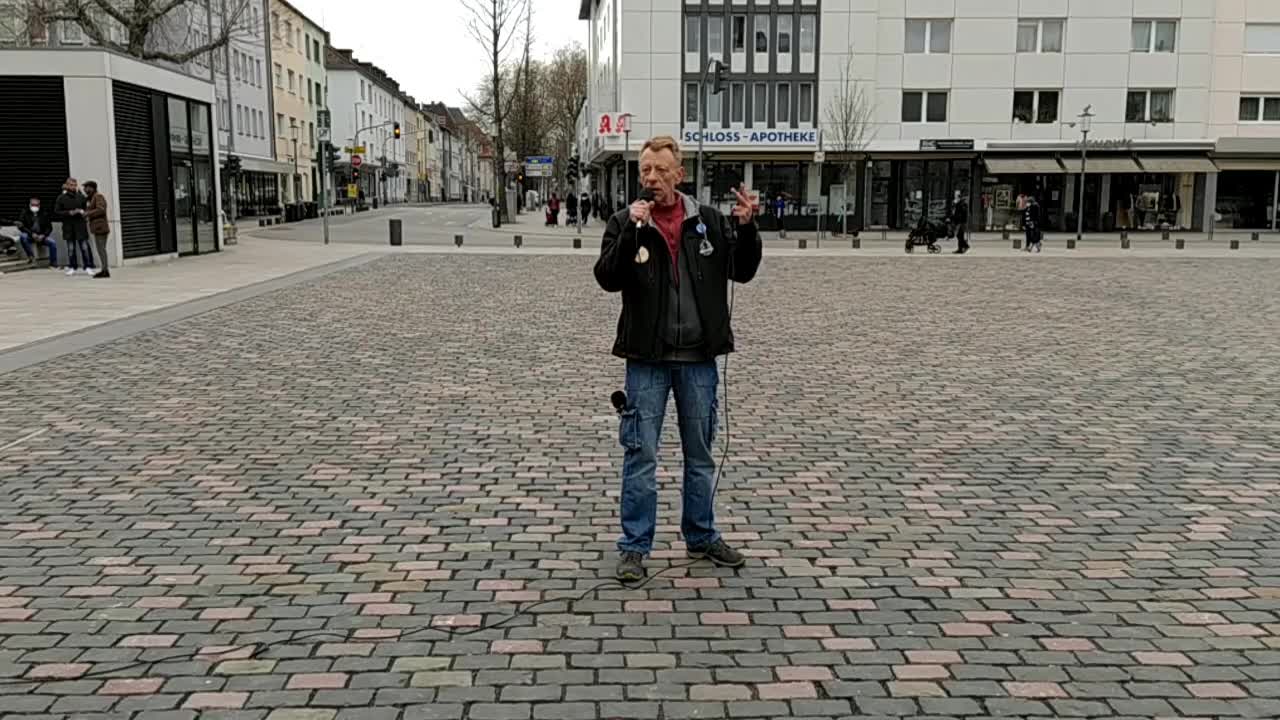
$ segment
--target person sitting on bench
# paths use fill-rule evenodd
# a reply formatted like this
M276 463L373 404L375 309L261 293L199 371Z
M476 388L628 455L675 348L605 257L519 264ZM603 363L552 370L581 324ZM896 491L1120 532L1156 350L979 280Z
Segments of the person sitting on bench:
M28 264L35 264L37 257L35 244L43 245L47 248L50 268L57 268L57 244L52 235L52 223L47 213L43 211L40 205L41 201L38 197L32 197L27 208L23 210L18 219L19 240L28 259Z

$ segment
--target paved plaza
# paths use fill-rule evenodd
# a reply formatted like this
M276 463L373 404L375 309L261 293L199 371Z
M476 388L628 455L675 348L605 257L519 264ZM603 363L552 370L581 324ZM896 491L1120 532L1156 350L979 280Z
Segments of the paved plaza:
M720 529L749 559L738 571L687 563L679 537L679 457L673 407L664 431L656 578L637 590L612 584L620 451L609 395L622 382L622 361L609 356L620 301L594 285L591 255L433 253L368 255L338 268L11 371L0 386L0 719L168 720L480 720L1057 717L1188 718L1280 717L1280 258L990 256L986 257L766 256L757 281L736 291L735 334L719 442L730 441L717 504Z

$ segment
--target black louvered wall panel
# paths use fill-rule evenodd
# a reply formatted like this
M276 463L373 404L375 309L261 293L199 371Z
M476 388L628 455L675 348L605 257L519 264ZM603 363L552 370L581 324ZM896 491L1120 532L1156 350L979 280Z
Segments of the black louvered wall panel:
M119 182L118 196L124 258L130 258L153 255L159 252L158 214L156 172L155 139L151 93L147 89L120 82L113 82L117 169Z
M15 220L33 195L40 197L44 206L51 209L70 171L63 79L59 77L25 77L0 75L0 222Z

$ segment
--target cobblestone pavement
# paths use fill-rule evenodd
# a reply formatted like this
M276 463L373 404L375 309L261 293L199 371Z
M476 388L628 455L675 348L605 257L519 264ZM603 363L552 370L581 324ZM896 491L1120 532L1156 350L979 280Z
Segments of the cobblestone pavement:
M608 396L621 380L621 362L608 357L618 300L594 287L589 256L393 256L46 363L0 381L0 443L46 431L0 453L0 707L3 718L386 720L546 718L1149 717L1280 716L1280 419L1280 262L1170 259L914 262L892 259L766 258L759 279L736 294L740 351L729 364L730 463L719 494L721 529L751 557L746 568L676 567L639 590L610 589L574 602L612 569L620 449ZM678 536L675 422L668 422L656 569L685 562ZM553 601L485 630L533 601Z

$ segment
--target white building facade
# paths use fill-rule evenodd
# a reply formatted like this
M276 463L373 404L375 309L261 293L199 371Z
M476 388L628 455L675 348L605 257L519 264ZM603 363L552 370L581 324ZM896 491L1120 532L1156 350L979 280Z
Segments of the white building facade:
M331 112L333 142L341 151L339 158L339 179L348 183L351 178L351 154L346 150L357 145L364 148L355 183L368 202L378 199L379 204L405 201L407 175L403 170L406 160L403 132L406 110L399 86L374 65L356 60L349 50L328 48L326 66L329 87L328 106ZM389 177L384 170L396 164L402 169L396 177ZM393 131L395 123L400 123L402 137L396 138Z
M1188 0L581 0L580 19L590 22L587 124L594 129L603 113L631 113L630 188L634 196L637 150L650 135L673 134L684 148L691 193L698 139L704 140L703 198L727 205L731 187L742 181L760 194L766 227L813 228L819 211L836 217L843 206L853 226L903 228L925 218L941 220L960 197L968 202L973 229L1017 227L1022 196L1035 195L1044 207L1049 228L1074 230L1081 213L1087 231L1275 227L1280 160L1280 2ZM590 133L581 150L607 196L616 199L622 187L624 138ZM856 89L868 99L866 142L841 153L839 123L831 123L830 109ZM698 79L710 59L722 60L730 69L723 92L700 103ZM1081 209L1082 111L1091 111Z

